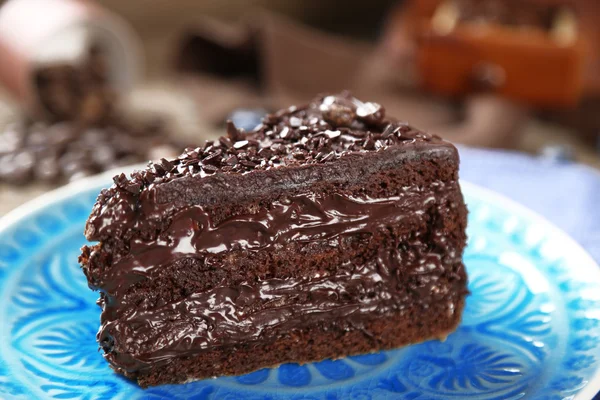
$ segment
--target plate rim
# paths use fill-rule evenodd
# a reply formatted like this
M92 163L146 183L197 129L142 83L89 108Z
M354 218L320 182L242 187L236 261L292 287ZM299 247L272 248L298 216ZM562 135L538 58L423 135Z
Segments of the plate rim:
M92 187L101 186L104 182L108 185L113 176L123 173L127 174L145 168L145 164L137 164L131 166L116 168L99 174L74 181L45 193L26 202L11 211L0 218L0 235L11 227L21 219L42 209L53 203L59 202L79 192L88 190ZM600 282L600 265L588 252L585 248L568 234L545 217L505 195L473 183L459 179L460 188L476 194L480 199L505 206L509 211L513 210L517 213L537 223L544 225L551 235L557 237L569 248L575 251L582 262L582 268L589 269L589 273L594 274ZM590 377L586 386L577 393L573 400L590 400L600 392L600 363L594 374Z
M537 223L542 224L547 228L551 235L557 237L566 244L566 247L576 250L578 255L583 262L581 268L587 268L592 275L596 275L596 279L600 279L600 265L591 255L587 250L567 233L545 217L533 210L502 194L475 184L461 180L460 183L461 188L468 188L467 190L474 192L483 199L499 202L510 210L513 210ZM600 391L600 365L589 379L585 387L578 392L573 399L576 400L592 400Z

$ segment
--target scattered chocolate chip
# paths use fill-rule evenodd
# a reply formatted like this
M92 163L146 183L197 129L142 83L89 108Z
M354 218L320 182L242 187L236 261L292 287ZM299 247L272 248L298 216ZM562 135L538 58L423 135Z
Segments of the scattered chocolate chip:
M302 125L302 121L300 118L296 117L292 117L289 119L289 123L291 127L297 128L301 126Z
M385 109L380 105L376 103L370 102L361 103L358 106L356 110L356 114L359 119L365 122L370 125L380 124L383 120L385 115Z
M208 174L212 174L216 173L219 169L218 167L211 165L202 165L202 167L201 167L204 172Z
M133 194L138 194L140 191L142 186L141 183L137 182L133 182L128 184L123 188L127 191Z
M292 155L295 159L299 160L303 160L306 159L306 154L304 152L298 151L300 152L296 152L292 153Z
M240 163L242 165L249 168L255 168L258 164L254 162L247 160L241 160Z
M238 164L238 157L237 159L236 155L230 155L225 161L226 164L232 166Z
M4 154L11 153L17 150L21 146L22 140L22 134L18 132L12 130L11 127L7 127L7 131L0 133L0 154Z
M339 137L341 134L342 133L338 130L333 131L329 130L327 130L323 133L330 139L333 139Z
M191 153L194 152L194 149L189 147L187 147L182 154L178 156L178 159L183 160L189 157L190 157ZM196 152L196 157L198 153L199 152Z
M174 168L174 164L164 158L162 158L159 162L163 169L167 172L171 172Z
M100 165L105 167L113 164L116 158L116 153L114 148L108 145L102 144L97 147L91 154L92 161L96 164Z
M283 127L283 129L279 132L279 136L284 139L287 138L290 131L289 127L285 126L287 127Z
M356 116L353 109L347 106L340 104L332 103L322 108L324 120L329 123L334 127L342 127L351 126Z
M221 162L221 156L223 152L219 149L218 149L213 152L213 153L202 159L202 163L208 165L219 165Z
M33 165L31 160L26 153L19 153L17 154L13 154L2 156L0 158L0 179L15 184L24 184L30 179Z
M59 179L60 173L56 155L52 154L45 158L43 158L37 161L34 168L34 178L46 182L54 182Z
M330 161L336 158L335 152L329 152L331 153L327 153L326 155L322 157L321 161L324 162Z
M268 147L266 148L261 148L256 154L262 158L268 159L273 155L273 151L269 148Z
M277 154L285 154L286 150L285 146L283 144L279 143L275 143L271 146L271 150Z
M232 142L230 138L224 136L219 138L219 142L221 143L223 147L228 148L232 147Z
M152 168L156 176L161 177L165 175L167 171L159 164L154 164L153 163Z
M395 133L397 127L392 124L388 124L384 130L381 135L382 138L387 138Z
M244 148L248 145L248 141L246 140L241 140L243 141L238 141L233 144L233 146L234 148L239 150Z
M120 188L123 188L127 183L127 176L123 173L113 177L113 181L116 186Z
M226 123L226 132L229 139L234 142L238 141L243 139L245 135L242 134L232 121L228 120Z

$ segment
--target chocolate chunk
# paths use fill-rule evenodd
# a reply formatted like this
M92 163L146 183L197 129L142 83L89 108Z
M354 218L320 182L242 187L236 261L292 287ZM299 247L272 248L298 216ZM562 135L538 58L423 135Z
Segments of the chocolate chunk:
M174 169L174 164L164 158L162 158L159 162L162 167L163 167L165 171L170 172Z
M237 159L236 155L230 155L225 161L226 164L229 165L234 165L238 164L238 157Z
M232 140L234 142L238 141L243 140L244 136L245 136L235 125L232 121L228 120L226 123L226 132L228 136L228 138Z
M133 194L138 194L140 191L142 186L141 183L137 182L130 182L123 188L127 191Z
M208 174L213 174L217 172L220 169L215 166L211 165L202 165L202 167L201 167L204 172Z
M335 152L332 152L328 153L322 157L321 161L324 162L330 161L336 158Z
M251 169L255 168L258 164L252 161L248 160L242 160L241 159L240 164Z
M232 147L232 142L230 138L226 137L221 137L220 136L219 141L223 147L228 148Z
M370 125L380 124L383 120L385 115L385 109L380 105L376 103L370 102L361 103L356 110L356 114L359 119L365 122Z
M301 151L297 151L297 152L292 153L292 155L295 159L302 160L306 159L306 153Z
M339 130L331 131L332 130L328 130L324 132L324 136L325 134L329 139L333 139L338 137L342 134L341 133Z
M249 142L246 140L241 140L243 141L238 141L233 144L233 147L238 150L245 148L248 144Z
M326 96L323 100L319 108L322 113L323 119L334 127L347 127L351 126L356 117L355 109L351 103L341 98L332 96Z
M206 165L213 165L215 166L220 164L221 162L222 150L218 149L211 154L202 159L202 163Z
M118 175L114 177L113 176L113 181L117 187L122 188L122 189L126 187L128 183L128 181L127 176L123 173L122 173Z
M302 125L302 121L300 118L296 117L291 117L289 121L290 126L294 128L297 128L301 126Z

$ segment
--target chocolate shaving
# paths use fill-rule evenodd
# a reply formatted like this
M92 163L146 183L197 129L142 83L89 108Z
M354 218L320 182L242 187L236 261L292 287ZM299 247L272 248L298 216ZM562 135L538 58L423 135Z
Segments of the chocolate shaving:
M164 181L183 175L226 173L245 173L253 170L275 168L300 162L307 164L329 162L353 152L367 152L419 141L440 141L439 138L417 130L406 123L384 119L385 110L376 103L362 102L354 98L348 92L339 95L320 97L303 107L292 107L264 117L262 123L251 132L242 132L229 120L226 126L228 136L204 143L201 147L189 148L176 159L167 164L163 161L151 164L148 172L152 171Z

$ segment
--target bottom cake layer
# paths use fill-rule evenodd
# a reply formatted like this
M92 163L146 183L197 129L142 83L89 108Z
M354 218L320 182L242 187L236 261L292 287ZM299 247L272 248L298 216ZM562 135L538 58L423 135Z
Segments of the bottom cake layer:
M267 343L249 343L215 349L188 357L175 358L166 365L159 366L134 375L121 370L126 376L136 379L142 387L172 383L181 383L224 375L239 375L289 362L304 363L326 359L335 359L350 355L365 354L435 339L443 340L459 325L464 305L464 294L448 300L456 304L450 314L447 302L432 303L425 308L418 306L400 313L379 316L357 328L345 328L323 325L288 332L273 342Z

